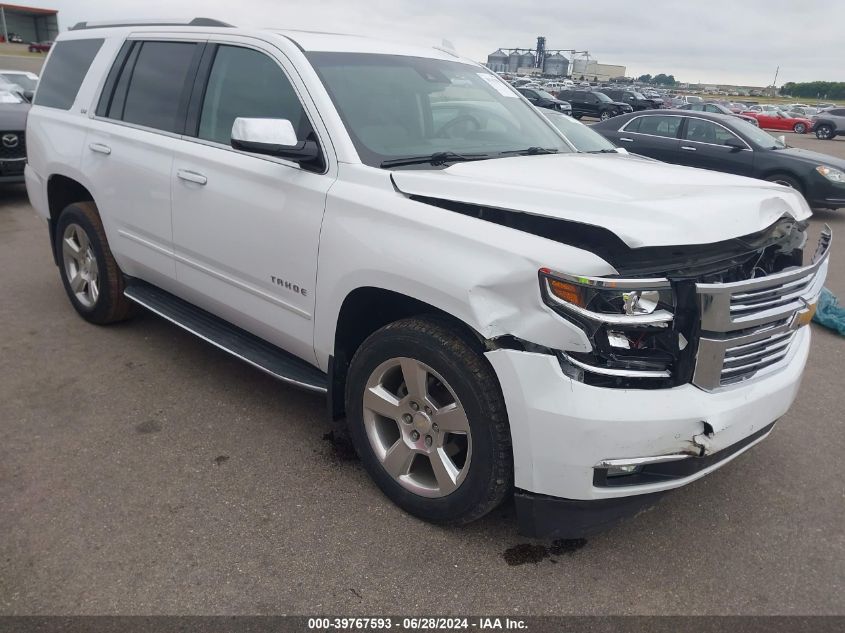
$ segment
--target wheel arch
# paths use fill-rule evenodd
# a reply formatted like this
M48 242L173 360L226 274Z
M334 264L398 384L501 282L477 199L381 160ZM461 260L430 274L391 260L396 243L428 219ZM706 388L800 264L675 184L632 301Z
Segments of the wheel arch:
M56 227L60 213L69 205L76 202L93 202L94 198L87 187L77 180L62 174L53 174L47 180L48 227L50 235L50 242L55 264L60 265L56 245Z
M449 325L479 353L485 352L485 337L463 320L438 307L396 291L374 286L361 286L348 293L341 304L335 328L333 350L329 360L328 375L329 379L328 402L330 416L335 421L345 416L345 403L344 398L346 377L349 365L354 354L367 337L385 325L405 318L425 316Z
M759 178L763 180L769 180L775 176L784 176L796 181L801 187L800 192L803 196L807 189L807 182L805 178L799 174L788 169L784 169L783 167L773 167L760 174Z

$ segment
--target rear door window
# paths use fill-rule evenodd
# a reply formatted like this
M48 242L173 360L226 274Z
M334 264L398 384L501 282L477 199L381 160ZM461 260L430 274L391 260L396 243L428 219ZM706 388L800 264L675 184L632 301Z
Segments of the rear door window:
M54 45L49 62L43 72L33 104L66 110L72 107L82 83L94 59L104 42L103 38L60 41Z
M187 102L196 72L201 46L194 42L147 41L135 42L124 63L119 57L115 64L124 64L115 83L114 95L110 97L104 116L141 126L174 133L181 133L184 127Z

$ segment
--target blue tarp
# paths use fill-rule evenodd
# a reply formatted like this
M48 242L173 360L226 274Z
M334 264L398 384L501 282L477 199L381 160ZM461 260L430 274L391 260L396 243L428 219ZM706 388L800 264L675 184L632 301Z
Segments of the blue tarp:
M813 319L816 322L837 332L841 335L845 336L845 307L839 305L837 297L830 291L824 287L820 296L817 309Z

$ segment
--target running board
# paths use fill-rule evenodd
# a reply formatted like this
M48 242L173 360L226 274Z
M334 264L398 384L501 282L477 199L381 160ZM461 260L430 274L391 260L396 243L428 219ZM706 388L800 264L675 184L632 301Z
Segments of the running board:
M321 393L327 393L328 380L327 375L315 367L269 343L159 288L139 280L130 279L124 293L127 298L226 352L287 383L304 389Z

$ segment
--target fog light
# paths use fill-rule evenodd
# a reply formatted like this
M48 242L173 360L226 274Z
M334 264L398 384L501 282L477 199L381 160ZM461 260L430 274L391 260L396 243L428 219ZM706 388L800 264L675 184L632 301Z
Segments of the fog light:
M610 466L607 470L607 477L616 477L632 475L642 471L642 465L625 465L623 466Z

